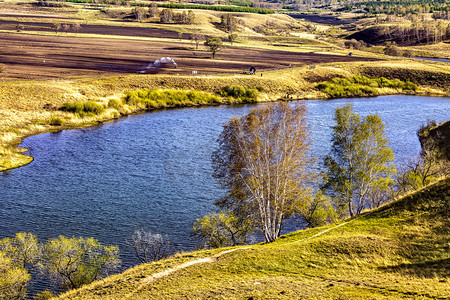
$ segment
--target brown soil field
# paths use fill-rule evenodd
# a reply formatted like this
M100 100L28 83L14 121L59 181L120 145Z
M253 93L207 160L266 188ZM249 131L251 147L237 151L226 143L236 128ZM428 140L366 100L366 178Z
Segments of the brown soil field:
M179 38L178 32L174 31L155 28L150 28L122 26L91 25L87 24L81 24L81 28L77 31L78 33L93 34L107 35L126 36L145 37L168 38L176 39ZM0 19L0 29L5 30L16 30L16 25L22 25L23 27L22 31L34 31L55 32L52 28L53 22L31 22L7 20ZM190 38L190 34L184 34L182 38ZM71 28L66 32L74 32ZM58 32L62 32L61 28Z
M75 19L81 20L78 18L68 16L56 15L43 14L33 13L25 13L27 12L21 13L4 13L0 12L0 17L20 18L31 18L52 19L58 19L77 20ZM0 25L3 21L5 20L0 20Z
M63 34L51 36L8 33L3 33L0 37L0 63L4 65L4 71L0 75L0 80L33 80L51 78L66 78L90 76L101 76L131 74L141 72L152 62L162 57L171 57L178 63L178 69L160 69L161 72L172 74L191 74L195 69L199 75L206 74L226 74L247 72L253 65L259 71L273 69L317 64L329 62L366 61L375 59L345 56L305 53L237 47L227 47L216 54L216 59L211 59L211 53L201 46L199 50L194 50L194 45L189 42L146 41L129 39L88 38L68 36Z

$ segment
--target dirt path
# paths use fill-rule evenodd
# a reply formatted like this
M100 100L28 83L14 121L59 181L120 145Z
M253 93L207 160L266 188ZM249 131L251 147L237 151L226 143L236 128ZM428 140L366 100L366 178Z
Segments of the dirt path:
M197 264L205 263L209 263L213 262L223 255L229 253L239 250L244 250L252 247L241 247L233 249L224 251L212 256L191 261L186 262L184 263L168 269L151 275L143 279L141 283L138 288L131 293L125 296L124 299L128 299L143 288L156 279L167 276L174 272L191 266Z
M284 245L288 244L292 244L302 242L313 238L321 235L335 229L345 225L352 221L359 219L359 217L356 218L350 221L345 222L336 226L329 228L318 233L309 237L299 240L288 243L282 244Z
M247 247L242 247L229 250L223 251L215 255L208 257L194 260L190 261L184 263L157 273L151 275L143 279L141 283L138 288L131 293L125 296L124 299L128 299L131 297L143 288L152 282L156 279L167 276L179 270L189 267L193 265L205 263L211 263L217 260L221 256L235 251L251 249L251 246L245 246ZM305 238L300 240L288 243L282 244L283 245L292 244L302 242L319 236L330 231L345 225L354 220L359 219L358 218L348 221L322 231L310 237Z

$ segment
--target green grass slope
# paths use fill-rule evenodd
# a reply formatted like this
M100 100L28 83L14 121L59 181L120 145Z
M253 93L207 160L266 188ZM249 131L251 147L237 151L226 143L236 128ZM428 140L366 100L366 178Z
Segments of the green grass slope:
M275 243L179 254L169 259L139 266L77 290L61 295L63 299L275 299L449 299L450 251L450 224L449 220L450 188L450 177L389 204L342 223L293 233L282 237Z

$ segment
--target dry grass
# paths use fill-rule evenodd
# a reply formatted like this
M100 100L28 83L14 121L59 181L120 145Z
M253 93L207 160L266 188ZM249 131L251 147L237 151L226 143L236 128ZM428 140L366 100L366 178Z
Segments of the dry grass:
M412 52L418 56L429 57L449 58L450 60L450 43L446 42L448 43L441 42L436 44L431 45L427 45L408 47L401 47L401 49L408 50L414 51Z

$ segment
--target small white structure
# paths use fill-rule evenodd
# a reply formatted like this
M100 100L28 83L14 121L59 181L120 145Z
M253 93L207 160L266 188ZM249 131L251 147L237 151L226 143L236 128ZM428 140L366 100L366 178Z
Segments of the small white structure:
M163 68L177 68L177 64L176 63L172 58L168 57L163 57L159 59L158 59L153 62L149 63L147 67L143 70L139 72L142 73L149 73L158 72L158 69Z
M177 64L176 63L172 58L168 57L163 57L160 59L155 61L153 64L155 67L172 68L170 67L177 68Z

